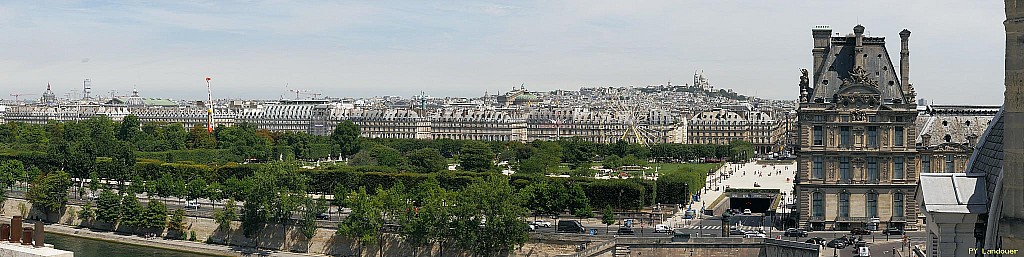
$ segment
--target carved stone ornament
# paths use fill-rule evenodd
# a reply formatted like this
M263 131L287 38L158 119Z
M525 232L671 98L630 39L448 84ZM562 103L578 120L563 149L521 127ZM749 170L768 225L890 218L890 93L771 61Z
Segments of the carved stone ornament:
M861 66L857 66L851 71L850 75L845 78L843 85L850 86L858 84L861 84L878 88L878 82L870 78L870 74Z

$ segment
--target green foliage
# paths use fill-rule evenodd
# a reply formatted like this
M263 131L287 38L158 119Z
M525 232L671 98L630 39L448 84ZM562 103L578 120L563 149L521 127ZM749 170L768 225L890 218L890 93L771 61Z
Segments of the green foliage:
M270 146L270 141L266 138L259 135L254 125L246 123L242 123L232 127L218 127L216 133L216 140L219 148L230 150L232 154L239 156L245 159L267 160L270 156L271 150Z
M25 170L24 166L22 162L18 160L4 160L0 165L0 188L3 188L0 191L0 203L5 202L7 197L7 189L12 187L15 183L25 176Z
M367 193L365 188L361 187L359 189L349 194L346 198L346 204L351 210L348 216L338 224L337 234L351 238L361 243L375 244L383 226L382 206Z
M314 237L318 228L316 223L317 215L321 213L325 213L327 211L327 207L325 204L325 200L321 199L313 199L305 196L303 206L305 211L303 212L300 227L300 231L306 238L310 239Z
M348 120L345 120L337 125L337 126L330 136L331 141L338 146L338 150L341 155L346 156L352 155L358 152L361 141L359 128L352 122Z
M357 166L374 166L399 167L405 164L407 161L406 157L393 148L381 145L374 144L371 146L364 149L355 155L349 163L350 165Z
M168 211L166 205L164 205L162 201L154 200L150 200L147 204L140 226L144 229L158 231L162 231L165 227L168 222L167 221L168 216L167 213Z
M122 119L117 136L117 139L123 141L135 142L137 137L140 132L141 128L141 124L138 117L134 115L127 115Z
M503 176L492 176L480 182L472 184L463 190L458 192L455 205L451 207L454 215L452 223L454 238L458 246L480 256L491 256L512 251L515 246L522 246L528 238L527 226L524 217L528 211L523 206L523 196L516 193Z
M182 233L186 229L185 220L185 211L182 209L176 209L171 215L167 222L166 227L168 231L172 231Z
M445 159L437 149L431 148L423 148L415 150L409 152L405 155L413 171L424 173L437 172L445 169L447 163Z
M38 177L32 184L27 194L29 200L33 205L33 207L45 213L51 213L60 210L63 206L67 204L68 198L68 191L72 184L69 175L65 172L61 171L57 171Z
M230 229L230 224L232 220L238 219L238 215L236 209L236 204L234 199L229 199L221 210L216 210L214 213L214 219L218 224L218 228L222 230L226 230Z
M189 241L197 241L197 237L195 231L190 231Z
M78 217L81 221L81 223L90 223L96 218L96 214L95 211L96 211L91 202L86 202L78 213Z
M115 224L121 219L121 197L112 191L110 190L103 190L96 201L97 202L96 215L96 219L100 221Z
M120 214L121 220L120 224L129 228L135 229L144 228L146 224L146 218L143 216L145 211L137 197L133 194L127 194L123 196L121 203Z
M210 133L204 124L197 124L190 128L186 137L186 143L190 149L211 149L216 147L216 141L212 133Z
M602 212L602 224L604 224L607 226L614 225L616 221L613 211L610 205L606 205Z
M469 141L463 145L459 157L461 170L481 172L493 170L494 166L493 161L494 155L492 149L485 143L477 141Z

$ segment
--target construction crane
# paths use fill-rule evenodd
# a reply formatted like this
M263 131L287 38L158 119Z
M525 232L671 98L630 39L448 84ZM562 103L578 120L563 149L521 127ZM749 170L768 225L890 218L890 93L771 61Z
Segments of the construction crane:
M19 101L19 97L22 96L28 96L35 95L37 94L20 93L13 93L9 95L12 96L13 96L17 99L15 99L16 102Z

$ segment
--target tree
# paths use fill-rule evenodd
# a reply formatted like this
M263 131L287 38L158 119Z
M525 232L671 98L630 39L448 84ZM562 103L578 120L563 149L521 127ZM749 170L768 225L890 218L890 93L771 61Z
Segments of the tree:
M7 160L0 163L0 188L3 188L0 191L0 206L3 206L3 204L6 200L7 196L7 189L11 188L18 181L24 176L25 170L24 166L22 162L18 160Z
M391 167L399 167L407 162L406 158L396 150L390 147L377 144L376 144L364 149L355 155L349 163L355 166L368 165L373 166L375 165Z
M377 242L378 235L383 227L382 206L378 206L373 200L364 187L360 187L357 191L351 193L346 198L346 204L351 210L348 216L338 224L337 234L351 238L357 241L360 255L364 244L373 244Z
M215 221L218 223L218 228L222 230L226 230L230 229L231 220L232 221L238 218L238 214L237 213L234 199L229 199L224 205L223 209L215 211L214 216Z
M343 156L348 156L359 152L360 137L360 129L352 121L346 120L337 125L337 126L330 136L331 141L338 146L339 153Z
M492 149L485 143L477 141L469 141L464 144L459 155L460 165L463 170L481 172L493 170L494 165L492 161L494 157Z
M450 218L452 216L451 204L454 199L452 193L442 188L436 179L432 178L420 184L419 188L415 191L418 195L415 200L420 205L412 212L406 212L402 224L402 233L413 246L420 247L427 246L437 243L441 244L439 256L443 256L443 250L449 240L455 236L449 228L452 228Z
M167 222L167 226L168 234L171 232L180 233L184 233L186 228L185 223L185 211L182 209L176 209L171 215Z
M120 216L122 219L120 224L129 228L136 230L144 227L146 221L143 215L145 211L135 194L127 194L123 196L121 203L121 212Z
M167 208L162 201L155 200L151 200L147 202L147 206L143 216L144 221L142 222L141 227L147 230L154 231L158 234L162 233L167 223Z
M97 220L115 225L119 220L121 216L121 197L109 189L105 189L100 194L97 200L96 217Z
M312 239L315 235L318 227L316 223L317 215L326 212L327 207L324 203L325 201L323 198L319 199L315 199L308 197L304 197L304 210L300 226L300 230L307 239Z
M62 171L56 171L37 178L32 184L27 195L34 208L38 209L49 216L49 214L58 211L67 204L68 198L68 189L71 187L72 183L68 174Z
M409 152L405 155L409 163L413 168L414 171L422 173L428 173L440 171L445 169L447 164L445 159L437 149L431 148L422 148Z
M602 213L602 223L606 225L606 234L610 233L608 226L615 224L616 220L614 216L614 214L610 205L606 205Z
M568 194L567 201L567 206L571 213L575 216L580 219L593 217L593 215L589 200L586 195L584 191L579 183L573 183L569 189L567 193Z
M138 116L132 115L127 115L122 119L117 136L118 140L130 142L134 142L141 129L141 124Z
M201 177L197 176L190 180L187 184L185 188L186 192L185 196L188 201L192 201L197 199L202 198L207 196L207 182Z
M527 225L523 217L527 214L527 210L523 207L523 196L515 192L504 176L490 176L481 182L473 183L457 194L452 214L455 240L460 247L480 256L493 256L512 251L514 247L523 245L528 238Z
M96 218L96 215L95 210L91 202L86 202L82 207L78 214L78 218L81 220L81 224L90 223Z
M189 130L186 139L187 147L193 149L212 149L216 147L216 141L214 137L208 130L204 124L196 124L191 128Z

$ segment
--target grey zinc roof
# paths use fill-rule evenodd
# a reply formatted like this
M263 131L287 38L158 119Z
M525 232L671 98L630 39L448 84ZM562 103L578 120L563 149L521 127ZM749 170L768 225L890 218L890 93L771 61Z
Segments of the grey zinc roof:
M986 181L983 175L977 174L953 173L922 173L920 184L925 208L927 212L952 213L983 213L987 212L988 194L986 190Z
M831 48L818 72L818 79L814 84L813 98L822 98L829 102L833 95L839 90L844 79L848 77L854 68L854 60L855 37L832 37ZM870 37L864 36L863 42L863 53L867 55L864 69L868 72L869 76L877 81L883 102L891 103L890 99L904 99L899 77L894 68L884 43L884 37Z
M918 132L917 142L923 142L921 135L927 134L931 136L930 146L938 145L944 143L945 136L949 135L952 143L969 143L971 146L977 144L980 137L989 126L998 110L998 107L980 106L927 106L928 111L920 113L916 121ZM968 142L968 135L976 135L975 142Z
M966 172L969 174L983 174L986 179L986 190L990 198L993 195L995 190L998 177L1002 170L1003 158L1003 152L1002 137L1004 118L1004 110L1000 109L979 140L968 164Z

